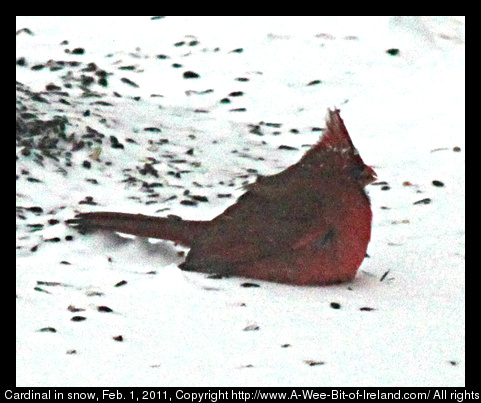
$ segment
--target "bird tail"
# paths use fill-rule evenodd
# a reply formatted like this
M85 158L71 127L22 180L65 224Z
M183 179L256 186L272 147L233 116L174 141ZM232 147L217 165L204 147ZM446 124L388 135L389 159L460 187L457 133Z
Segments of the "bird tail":
M171 215L167 217L156 217L137 214L133 214L110 212L94 212L92 213L80 213L73 219L65 221L70 225L78 228L80 232L84 233L99 230L113 231L137 236L169 240L188 247L192 246L193 241L201 235L207 227L209 221L196 221L182 220L180 217Z

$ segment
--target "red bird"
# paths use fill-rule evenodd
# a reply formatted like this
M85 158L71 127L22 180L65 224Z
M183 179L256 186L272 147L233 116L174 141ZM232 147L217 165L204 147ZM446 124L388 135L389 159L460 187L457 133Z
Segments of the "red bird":
M353 279L365 256L371 233L372 212L369 199L364 190L365 186L376 180L376 175L373 169L365 164L352 143L338 110L328 110L327 127L318 143L305 153L299 162L277 174L269 176L260 176L236 202L221 214L210 221L195 221L183 220L176 216L158 217L110 212L81 213L68 222L84 230L101 229L146 237L170 240L191 248L184 263L179 266L182 270L230 275L297 285L319 285L343 282Z

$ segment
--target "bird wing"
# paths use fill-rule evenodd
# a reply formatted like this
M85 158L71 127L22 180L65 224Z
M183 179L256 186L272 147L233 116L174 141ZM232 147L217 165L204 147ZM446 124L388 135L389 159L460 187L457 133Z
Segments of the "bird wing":
M304 189L298 193L292 186L279 186L279 178L272 184L267 182L264 177L263 181L254 183L245 194L240 197L238 201L213 220L209 230L194 242L183 267L189 270L224 272L238 264L258 260L272 255L281 254L287 251L302 247L312 239L324 238L329 229L324 217L322 198L317 191L299 183L295 188Z

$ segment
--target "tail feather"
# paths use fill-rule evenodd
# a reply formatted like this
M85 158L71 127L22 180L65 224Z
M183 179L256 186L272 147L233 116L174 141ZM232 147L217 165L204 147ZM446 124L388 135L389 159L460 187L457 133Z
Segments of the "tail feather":
M73 219L67 221L67 224L78 227L81 231L88 232L94 230L103 230L119 232L137 236L169 240L173 241L182 245L190 247L195 239L205 230L209 222L207 221L195 221L183 220L178 216L158 217L149 216L138 214L133 214L110 212L95 212L93 213L83 213L79 214Z

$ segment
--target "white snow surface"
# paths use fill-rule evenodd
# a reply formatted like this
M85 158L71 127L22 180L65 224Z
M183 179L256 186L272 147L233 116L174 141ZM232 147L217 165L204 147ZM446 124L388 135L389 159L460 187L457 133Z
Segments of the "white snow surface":
M71 165L45 157L43 166L17 146L16 307L16 386L463 386L465 381L465 136L465 50L463 17L106 17L17 17L16 54L28 64L16 66L16 79L32 91L46 93L45 86L52 83L66 91L65 102L36 103L42 117L67 116L67 132L79 137L90 127L107 136L96 160L88 147L71 153ZM210 220L232 204L257 174L273 174L296 162L307 148L318 140L328 107L338 107L363 161L375 168L380 184L368 186L374 217L368 255L352 283L320 287L299 287L239 278L211 279L204 274L180 271L177 266L183 259L174 243L96 234L84 236L63 224L78 211L117 211L157 215L175 214L187 219ZM85 98L76 83L71 89L63 85L91 62L109 73L107 87L94 83L89 87L102 98ZM80 67L32 70L32 66L51 61L81 61ZM126 174L164 185L147 190L139 183L125 183ZM179 203L195 194L209 199L194 206ZM159 174L140 174L138 170L150 161ZM183 79L184 71L196 71L200 78ZM112 134L125 148L109 147ZM98 205L78 204L90 195ZM385 52L392 47L401 50L396 56ZM256 124L264 135L250 133ZM74 54L74 48L84 48L85 54ZM441 181L445 186L433 186L433 180ZM242 287L247 281L260 287ZM429 197L430 203L413 204ZM42 211L26 210L37 205ZM90 160L90 170L81 164ZM284 144L297 149L277 148ZM136 88L121 78L137 83ZM151 126L161 131L144 131ZM95 104L99 99L111 105Z

